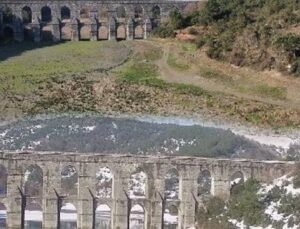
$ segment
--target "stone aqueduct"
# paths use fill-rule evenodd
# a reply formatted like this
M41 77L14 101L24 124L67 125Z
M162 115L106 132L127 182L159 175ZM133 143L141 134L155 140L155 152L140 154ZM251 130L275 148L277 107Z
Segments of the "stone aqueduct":
M254 177L262 182L269 182L292 170L294 164L290 162L275 162L243 160L212 159L192 157L148 156L88 154L48 152L0 152L0 163L1 167L0 186L1 195L0 199L1 205L6 207L7 213L7 228L20 228L25 201L27 205L36 203L40 204L43 213L42 228L57 228L59 217L59 208L65 203L71 203L76 207L77 215L77 228L91 229L103 227L93 227L95 220L95 207L105 203L111 210L110 214L111 220L109 228L119 229L136 228L159 229L164 223L164 213L166 208L176 207L178 211L178 225L174 228L189 228L195 225L195 211L203 193L200 184L202 174L210 175L209 191L213 195L227 199L230 194L231 180L234 179L234 174L242 174L244 179ZM111 171L112 176L111 185L111 195L97 196L97 172L100 167ZM144 195L132 197L128 189L132 176L137 170L145 174L145 186ZM129 225L131 214L130 208L137 205L141 206L144 211L143 216L142 227L133 227ZM69 166L73 167L72 174L76 171L78 176L74 186L67 186L70 190L65 194L63 185L64 169ZM34 165L41 171L41 190L37 191L38 184L34 182L27 186L28 174L26 169ZM166 191L171 184L167 182L169 171L175 171L175 176L170 176L173 183L178 179L178 189L169 189L179 193L175 195ZM33 192L27 191L31 188Z
M164 18L168 16L171 10L176 9L181 10L191 2L190 0L185 1L171 0L153 0L149 1L141 0L129 0L125 1L117 0L113 1L79 0L70 1L56 0L52 1L38 0L27 1L21 0L0 0L0 35L7 37L13 37L15 41L33 40L37 42L41 40L52 40L56 41L65 40L90 40L141 39L146 38L151 30L155 26Z

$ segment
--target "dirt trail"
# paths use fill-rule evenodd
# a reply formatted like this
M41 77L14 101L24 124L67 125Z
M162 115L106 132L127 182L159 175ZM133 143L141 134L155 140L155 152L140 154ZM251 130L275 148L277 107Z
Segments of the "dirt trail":
M229 64L209 59L204 53L198 53L192 56L184 56L181 58L189 58L190 63L190 68L186 71L180 71L170 67L167 61L170 52L178 52L178 48L176 48L171 44L165 44L161 45L156 43L153 45L159 45L163 51L163 57L156 62L160 72L160 78L168 82L182 83L195 85L211 92L220 92L253 101L257 101L269 104L277 105L290 108L300 108L300 83L299 79L287 76L282 76L282 74L273 71L257 72L248 68L239 68ZM286 98L284 99L280 99L268 97L249 92L245 93L241 93L234 88L227 84L214 79L209 79L202 76L199 71L199 66L202 66L211 68L221 72L226 72L226 75L230 75L235 81L239 81L239 83L247 86L250 85L266 84L272 87L279 87L287 89Z

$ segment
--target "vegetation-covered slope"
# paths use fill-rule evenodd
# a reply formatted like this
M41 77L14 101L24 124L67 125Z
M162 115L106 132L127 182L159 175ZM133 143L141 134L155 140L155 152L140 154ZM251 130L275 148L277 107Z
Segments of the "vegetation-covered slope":
M226 60L236 65L243 66L247 65L262 69L274 69L298 76L300 76L300 1L296 0L234 0L230 1L224 0L208 0L207 4L190 9L184 14L175 11L171 13L171 20L156 30L157 34L163 37L173 35L173 30L194 26L188 29L189 33L197 36L196 41L199 48L204 47L208 56L212 58Z

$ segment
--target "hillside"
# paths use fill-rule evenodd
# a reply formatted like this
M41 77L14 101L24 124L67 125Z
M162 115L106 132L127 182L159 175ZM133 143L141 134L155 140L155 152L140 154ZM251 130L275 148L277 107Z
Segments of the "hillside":
M204 5L202 4L197 7L189 7L184 14L177 12L171 13L171 20L166 23L160 28L157 29L156 34L164 37L174 35L173 31L177 29L181 30L187 28L184 32L184 37L179 30L178 38L190 38L211 58L226 61L237 66L250 66L256 69L265 70L270 70L274 69L295 76L300 76L300 3L295 0L288 0L284 1L274 0L261 0L257 1L245 0L235 0L231 1L221 0L210 0Z
M197 219L198 223L197 227L202 229L232 229L239 228L262 229L297 229L300 225L300 210L299 206L300 197L299 174L299 168L297 173L292 173L275 180L270 184L259 184L256 180L252 179L247 180L245 183L239 182L232 184L231 193L231 198L225 202L222 200L217 198L211 197L204 198L198 211Z

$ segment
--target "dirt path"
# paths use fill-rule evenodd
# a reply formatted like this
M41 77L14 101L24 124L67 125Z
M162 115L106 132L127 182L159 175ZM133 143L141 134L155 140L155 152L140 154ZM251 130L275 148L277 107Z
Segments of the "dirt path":
M300 108L300 83L299 79L287 76L288 77L283 77L280 73L272 71L259 72L246 68L239 68L226 63L224 63L209 59L204 53L197 53L197 57L188 56L183 56L183 58L189 58L190 63L190 68L186 71L179 71L169 66L168 61L169 52L178 52L178 48L171 44L165 44L161 45L156 43L153 45L159 45L163 51L163 57L156 62L160 72L160 78L168 82L182 83L195 85L211 92L219 92L235 96L249 100L262 102L264 103L277 105L290 108ZM275 87L286 88L286 99L279 99L256 94L251 92L240 92L232 86L219 80L202 77L199 71L199 67L205 67L217 70L231 76L235 82L244 86L254 87L258 85L266 84L271 87Z

